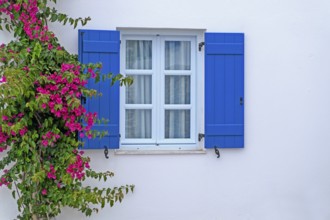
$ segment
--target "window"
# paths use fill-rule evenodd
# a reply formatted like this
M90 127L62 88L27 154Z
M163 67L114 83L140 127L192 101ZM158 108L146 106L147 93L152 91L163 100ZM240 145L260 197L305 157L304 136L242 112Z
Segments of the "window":
M120 72L131 76L135 79L132 87L119 87L118 83L111 87L106 83L95 84L92 79L87 86L102 92L103 96L92 99L87 99L85 106L88 112L97 112L99 117L109 119L109 124L96 124L92 129L106 131L107 135L100 139L84 140L86 149L102 149L106 147L112 149L134 150L138 149L151 150L194 150L217 147L224 148L242 148L244 144L244 33L206 33L202 30L151 29L142 29L120 28L120 31L95 30L79 30L79 58L82 63L97 62L103 62L102 74L111 72L115 74Z
M189 34L175 35L171 32L163 33L152 31L145 31L141 34L136 34L136 31L122 31L121 38L121 72L127 76L131 76L134 80L133 86L127 87L122 87L120 93L120 109L121 115L120 122L121 144L121 149L197 149L196 116L197 87L196 80L196 74L197 34L193 35Z

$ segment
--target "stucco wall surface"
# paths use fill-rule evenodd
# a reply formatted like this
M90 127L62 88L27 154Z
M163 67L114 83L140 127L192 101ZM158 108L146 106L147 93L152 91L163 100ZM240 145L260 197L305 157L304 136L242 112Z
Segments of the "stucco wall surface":
M132 183L136 185L135 193L127 196L123 203L112 208L106 208L90 219L133 220L288 220L330 220L330 143L329 139L330 129L330 1L326 0L252 0L248 1L240 0L138 0L73 0L67 1L61 0L58 5L59 10L66 12L75 17L84 16L91 16L93 20L84 28L93 29L114 29L122 27L179 28L204 28L211 32L245 32L245 149L221 149L221 158L217 159L212 149L201 155L115 155L111 152L109 160L104 159L103 151L88 151L93 161L91 165L100 171L111 170L117 174L110 183L91 183L100 186ZM78 37L77 30L57 25L51 25L64 46L77 54ZM14 219L17 215L16 205L8 190L2 188L0 192L0 220ZM69 209L64 209L57 220L86 219L83 215ZM10 37L1 33L0 42L7 42Z

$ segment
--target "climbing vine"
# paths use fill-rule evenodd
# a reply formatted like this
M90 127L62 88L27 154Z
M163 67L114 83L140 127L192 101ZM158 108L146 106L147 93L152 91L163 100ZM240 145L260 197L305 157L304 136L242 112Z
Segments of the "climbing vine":
M56 0L0 0L0 31L13 33L14 37L11 42L0 46L0 166L0 186L6 186L12 190L12 195L17 201L19 213L18 219L49 219L60 214L62 207L66 206L77 209L88 216L102 208L107 204L113 206L115 202L122 200L126 194L134 189L134 185L129 185L111 188L92 188L82 183L87 177L105 181L113 176L113 172L96 172L89 166L90 160L79 147L83 147L83 143L79 141L79 137L95 138L105 134L93 132L92 127L97 120L97 114L93 112L87 112L80 100L82 96L94 98L100 95L96 90L91 90L85 87L88 80L110 80L109 84L118 83L126 85L132 83L131 79L125 78L121 75L100 74L102 64L83 64L78 61L77 56L68 52L60 43L53 32L48 29L48 22L58 22L71 25L75 28L78 24L85 25L91 18L72 18L65 14L59 12L48 4L51 2L56 4Z

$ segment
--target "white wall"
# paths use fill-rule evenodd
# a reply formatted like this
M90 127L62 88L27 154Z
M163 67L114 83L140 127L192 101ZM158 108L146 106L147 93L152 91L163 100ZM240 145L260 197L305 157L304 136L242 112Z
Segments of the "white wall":
M209 31L218 32L244 32L246 37L245 84L245 148L235 150L229 149L221 150L222 159L217 159L212 149L204 155L133 155L120 156L111 154L109 160L104 159L103 151L91 151L93 166L99 170L112 170L117 174L110 184L121 184L132 183L136 185L136 192L129 196L120 204L111 209L106 208L91 219L133 220L237 220L311 220L323 220L330 219L330 140L330 73L330 1L326 0L309 1L305 0L205 0L201 1L193 0L111 0L72 0L59 2L59 8L73 16L90 16L94 19L84 28L95 29L113 29L121 27L205 28ZM7 190L0 189L0 219L13 219L16 215L16 207ZM53 25L60 40L72 52L77 52L77 31L70 28ZM82 215L68 208L56 219L85 219Z

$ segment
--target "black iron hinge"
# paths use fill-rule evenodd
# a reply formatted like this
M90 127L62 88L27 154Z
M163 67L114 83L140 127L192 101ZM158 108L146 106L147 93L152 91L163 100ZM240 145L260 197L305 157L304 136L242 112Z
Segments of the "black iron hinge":
M201 51L202 47L206 44L204 42L200 42L198 45L199 51Z
M198 136L198 141L200 142L202 139L203 138L205 137L205 134L199 133Z
M105 144L104 149L104 154L106 159L109 159L108 152L109 154L108 148Z
M217 156L217 158L220 158L220 152L217 146L214 146L215 153Z

